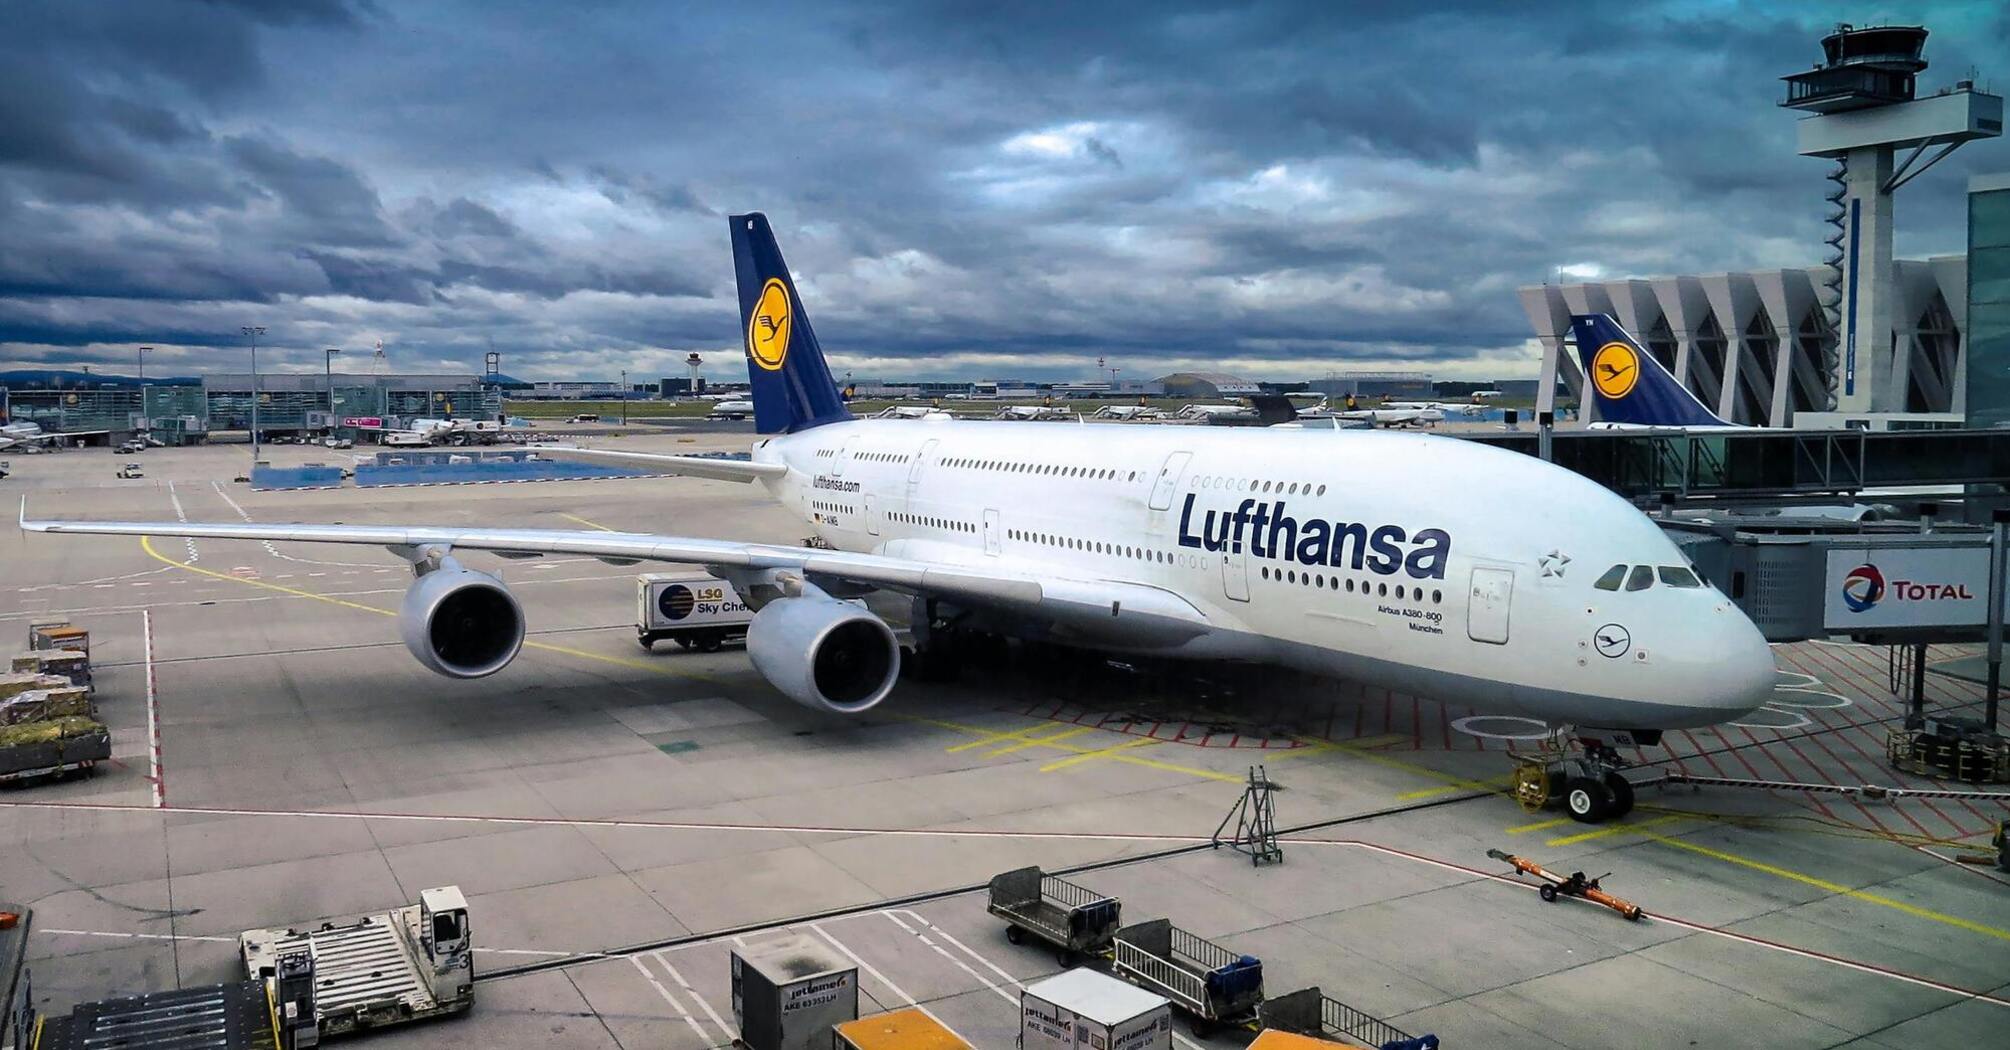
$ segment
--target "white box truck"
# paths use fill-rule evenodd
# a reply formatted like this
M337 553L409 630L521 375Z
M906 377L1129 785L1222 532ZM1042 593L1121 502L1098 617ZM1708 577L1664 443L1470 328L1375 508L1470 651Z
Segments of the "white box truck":
M1021 1050L1172 1050L1172 1021L1170 1001L1124 981L1093 970L1077 968L1027 986L1022 992Z
M729 584L700 571L641 574L637 581L637 630L639 644L650 650L658 639L674 639L683 648L715 653L730 642L743 642L754 612Z

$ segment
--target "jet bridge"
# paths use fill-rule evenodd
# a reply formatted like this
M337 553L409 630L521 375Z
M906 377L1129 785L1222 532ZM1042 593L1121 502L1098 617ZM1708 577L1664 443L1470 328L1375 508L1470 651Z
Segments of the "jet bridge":
M1928 644L1988 641L1991 623L1991 580L1991 531L1969 525L1932 529L1930 513L1918 524L1867 523L1808 517L1691 519L1664 518L1660 524L1706 578L1744 610L1770 642L1845 637L1859 643L1890 646L1892 693L1910 698L1907 720L1888 739L1888 757L1895 767L1915 773L1978 782L2010 782L2010 741L1997 733L1998 700L1992 688L1980 719L1927 712L1924 700Z

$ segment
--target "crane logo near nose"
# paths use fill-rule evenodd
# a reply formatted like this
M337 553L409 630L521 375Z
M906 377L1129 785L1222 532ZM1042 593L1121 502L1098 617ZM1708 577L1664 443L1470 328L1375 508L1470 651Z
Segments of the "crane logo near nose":
M1593 645L1602 656L1615 659L1624 656L1630 648L1631 642L1630 634L1626 628L1616 623L1610 623L1600 627L1594 632Z

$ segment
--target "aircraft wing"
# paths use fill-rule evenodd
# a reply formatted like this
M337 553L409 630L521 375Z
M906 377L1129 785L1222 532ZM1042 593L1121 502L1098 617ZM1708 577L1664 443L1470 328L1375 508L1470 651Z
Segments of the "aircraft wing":
M360 525L30 520L24 496L18 522L24 532L72 534L170 536L199 538L334 543L382 546L400 554L429 546L519 554L572 554L616 562L653 561L742 570L783 570L915 594L966 600L1077 625L1108 628L1122 615L1124 630L1177 639L1190 638L1210 630L1205 616L1182 598L1151 586L1113 581L1084 581L905 558L733 541L618 532ZM743 467L780 466L729 461Z
M548 458L614 466L643 467L663 473L737 482L749 482L786 473L788 467L779 463L764 463L733 459L598 450L564 446L528 445L528 449Z

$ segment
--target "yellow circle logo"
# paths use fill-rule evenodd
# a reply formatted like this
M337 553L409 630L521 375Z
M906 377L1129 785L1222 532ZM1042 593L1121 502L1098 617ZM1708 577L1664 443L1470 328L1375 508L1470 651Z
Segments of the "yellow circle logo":
M1601 347L1593 357L1591 381L1598 392L1608 399L1620 399L1629 394L1639 380L1640 364L1636 351L1626 343L1612 342Z
M780 371L785 360L792 332L792 308L788 290L780 278L771 278L765 284L751 316L746 337L749 356L758 367L769 371Z

